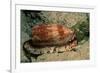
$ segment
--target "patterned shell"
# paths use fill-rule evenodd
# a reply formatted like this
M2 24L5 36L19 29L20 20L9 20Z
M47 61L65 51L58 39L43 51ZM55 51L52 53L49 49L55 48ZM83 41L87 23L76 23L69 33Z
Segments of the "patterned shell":
M48 46L57 45L64 45L68 43L69 41L74 40L72 39L76 36L73 30L64 26L65 25L53 24L51 25L47 24L49 25L44 24L40 24L35 26L32 28L32 41L33 45L47 46L48 44Z

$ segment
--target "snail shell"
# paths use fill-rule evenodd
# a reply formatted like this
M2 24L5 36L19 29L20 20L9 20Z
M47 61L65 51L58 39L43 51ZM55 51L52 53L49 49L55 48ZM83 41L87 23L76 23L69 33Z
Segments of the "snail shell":
M75 32L73 30L62 25L56 24L49 25L48 23L48 25L44 24L40 24L35 26L32 28L32 43L33 45L42 46L53 46L54 44L54 46L58 45L58 46L67 44L69 41L73 40L76 36Z

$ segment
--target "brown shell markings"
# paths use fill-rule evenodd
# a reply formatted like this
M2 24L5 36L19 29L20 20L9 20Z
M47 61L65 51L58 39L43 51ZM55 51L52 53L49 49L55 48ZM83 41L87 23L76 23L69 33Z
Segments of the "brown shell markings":
M59 45L64 45L68 43L69 41L74 40L72 39L76 37L74 31L69 28L65 27L62 25L55 24L51 25L39 24L41 25L37 25L32 28L32 37L33 45L44 46L50 46L55 45L55 46L57 45L61 46Z

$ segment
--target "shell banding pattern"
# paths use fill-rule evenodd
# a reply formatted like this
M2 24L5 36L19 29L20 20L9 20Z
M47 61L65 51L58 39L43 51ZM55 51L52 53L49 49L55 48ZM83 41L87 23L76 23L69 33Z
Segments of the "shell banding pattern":
M51 46L56 45L54 46L58 45L58 46L67 44L67 43L75 38L76 38L76 36L74 32L74 31L69 28L65 27L62 25L58 25L56 24L52 25L48 25L40 24L42 25L37 25L32 28L32 37L33 45L42 46Z

